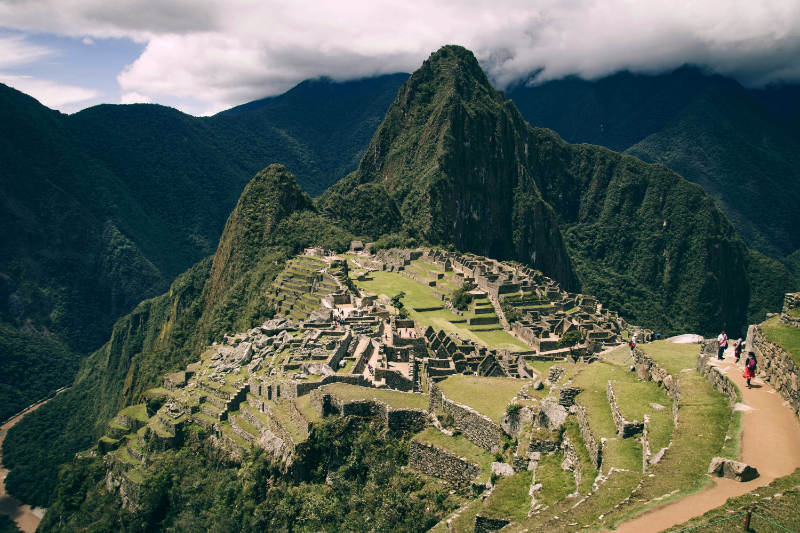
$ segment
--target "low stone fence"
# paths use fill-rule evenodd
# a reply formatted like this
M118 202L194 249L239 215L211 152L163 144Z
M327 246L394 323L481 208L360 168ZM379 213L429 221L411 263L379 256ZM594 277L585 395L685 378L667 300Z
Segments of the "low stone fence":
M643 380L656 382L666 390L674 401L678 401L678 389L677 384L671 375L664 369L638 348L634 348L632 356L638 377Z
M608 381L607 386L607 397L611 410L613 420L617 429L617 433L623 438L628 438L643 432L644 428L644 422L636 420L630 421L624 418L620 411L613 388L612 381Z
M763 334L757 326L751 325L748 330L747 341L747 347L756 353L759 376L768 381L771 385L788 403L797 416L800 417L800 368L793 360L790 354L781 347L767 341Z
M469 488L471 481L482 473L478 466L434 446L412 440L409 446L409 467L422 473L446 480L459 488Z
M732 404L740 400L740 394L738 388L731 380L721 373L717 367L710 363L712 357L716 357L716 352L708 353L705 349L698 355L697 370L706 377L719 392L727 397Z
M474 533L489 533L494 531L498 531L510 523L510 520L486 517L477 514L475 517Z
M590 457L595 467L599 469L602 462L602 441L597 438L591 430L585 410L583 406L576 402L572 409L575 413L578 423L581 435L583 439Z
M500 449L502 428L488 417L467 406L448 399L435 384L431 384L430 394L430 412L439 408L451 414L454 420L453 426L460 431L469 440L478 446L494 453Z

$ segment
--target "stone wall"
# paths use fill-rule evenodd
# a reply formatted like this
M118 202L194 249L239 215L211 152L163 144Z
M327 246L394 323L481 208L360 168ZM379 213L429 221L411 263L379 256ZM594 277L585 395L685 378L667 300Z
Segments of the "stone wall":
M800 292L796 293L787 293L785 296L780 321L788 325L796 327L800 327L800 317L792 316L788 313L792 310L800 309Z
M414 409L395 409L389 408L387 412L386 424L389 430L415 433L423 430L427 424L428 418L428 414L426 411Z
M623 438L628 438L643 432L644 428L644 422L636 420L630 421L624 418L619 409L613 388L612 381L608 381L607 386L607 397L611 410L613 420L617 429L617 433Z
M748 348L756 353L758 365L757 369L758 375L770 384L789 404L796 415L800 417L800 367L793 361L791 356L783 348L767 341L763 334L757 326L753 325L748 329L747 344Z
M509 524L510 520L486 517L477 514L475 517L474 533L487 533L499 530Z
M646 381L653 381L657 383L665 389L673 400L677 400L678 390L677 385L672 377L667 371L639 349L635 348L632 353L634 364L639 378Z
M430 394L430 412L439 408L451 414L454 420L453 426L458 430L469 440L478 446L494 453L500 449L501 441L501 430L500 426L484 415L467 406L460 404L448 399L435 384L432 384Z
M412 440L409 446L409 467L422 473L443 479L460 488L468 488L472 480L478 476L481 471L479 467L461 458L433 446Z
M419 432L427 425L428 415L426 411L418 409L396 409L376 399L370 399L347 401L343 401L334 395L320 390L316 390L311 393L311 404L322 417L332 414L343 416L353 416L365 418L375 418L381 420L388 429L398 431Z
M572 409L575 412L581 434L590 457L595 467L599 469L602 462L602 441L595 436L591 430L585 410L577 401Z
M735 384L728 378L720 372L716 366L710 363L711 359L716 357L716 351L712 354L706 353L705 350L698 355L697 370L706 377L719 392L727 397L732 404L740 400L740 395L739 391Z

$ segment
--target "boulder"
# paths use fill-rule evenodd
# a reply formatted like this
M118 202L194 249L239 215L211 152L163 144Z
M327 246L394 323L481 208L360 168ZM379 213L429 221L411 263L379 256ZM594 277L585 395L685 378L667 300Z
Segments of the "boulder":
M503 477L511 476L515 474L512 465L506 463L494 462L491 465L491 474Z
M757 469L751 466L741 462L719 457L714 457L711 462L708 471L709 474L727 478L742 482L746 482L756 478L759 476Z

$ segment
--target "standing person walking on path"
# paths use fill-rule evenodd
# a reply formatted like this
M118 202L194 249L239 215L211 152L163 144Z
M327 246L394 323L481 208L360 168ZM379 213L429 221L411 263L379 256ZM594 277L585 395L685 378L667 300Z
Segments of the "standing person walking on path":
M734 344L735 363L736 362L737 364L740 360L741 355L743 348L744 342L742 338L740 336Z
M718 354L717 356L718 360L723 360L724 356L724 352L728 345L728 338L724 329L720 334L717 338L718 346Z
M748 352L748 357L745 362L745 370L743 376L746 380L748 389L752 388L751 387L751 379L755 377L755 372L757 364L756 358L754 352Z

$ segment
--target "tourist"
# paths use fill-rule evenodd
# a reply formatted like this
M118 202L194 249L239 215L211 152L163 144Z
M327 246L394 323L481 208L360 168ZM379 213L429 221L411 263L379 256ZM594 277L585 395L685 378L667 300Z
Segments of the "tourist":
M742 337L739 337L735 343L734 346L735 361L737 364L740 360L740 359L744 344Z
M718 360L723 360L724 356L724 352L728 345L728 338L724 329L722 331L717 338L718 346L718 354L717 356Z
M745 370L743 376L746 380L748 389L752 388L751 387L751 379L755 377L755 372L757 364L755 355L752 351L748 353L748 357L745 363Z
M631 339L629 345L631 352L632 354L636 346L636 335L634 334Z

